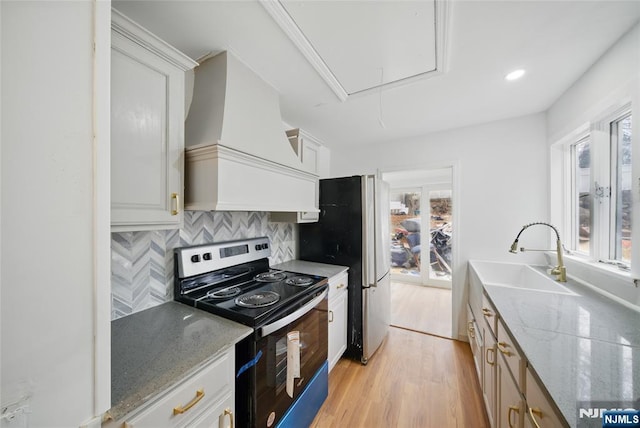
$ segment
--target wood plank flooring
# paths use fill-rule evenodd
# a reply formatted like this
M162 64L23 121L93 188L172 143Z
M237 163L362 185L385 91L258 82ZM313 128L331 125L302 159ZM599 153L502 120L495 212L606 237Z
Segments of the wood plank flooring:
M393 281L391 285L391 325L407 329L450 338L452 334L452 313L451 290L398 282Z
M482 428L489 426L482 399L480 387L476 376L470 349L467 343L450 340L392 327L382 345L365 366L354 360L341 359L329 376L329 395L313 422L311 428L343 427L354 428L360 427L375 428L429 428L466 427Z

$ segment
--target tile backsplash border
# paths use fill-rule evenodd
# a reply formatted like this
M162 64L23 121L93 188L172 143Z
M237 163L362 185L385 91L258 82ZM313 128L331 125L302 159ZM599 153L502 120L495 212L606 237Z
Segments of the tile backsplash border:
M173 300L174 261L173 248L239 239L268 236L271 242L272 253L270 258L270 265L295 259L295 246L294 225L289 223L270 223L266 212L238 212L184 211L184 225L182 229L132 232L115 232L111 234L111 316L112 320Z

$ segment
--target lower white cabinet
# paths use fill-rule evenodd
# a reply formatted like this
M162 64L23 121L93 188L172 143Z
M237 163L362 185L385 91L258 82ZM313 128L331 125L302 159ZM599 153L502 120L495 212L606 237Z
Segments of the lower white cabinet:
M523 426L524 404L519 390L514 380L511 375L507 364L502 355L499 355L497 365L497 392L496 415L495 414L496 425L501 428L519 428Z
M347 347L347 327L348 295L347 291L348 285L348 274L344 272L329 279L329 296L328 307L329 311L328 318L329 322L328 327L328 352L329 372L334 367L344 353Z
M483 349L482 332L469 305L467 307L467 320L468 318L467 332L477 374L480 385L482 385L483 379L483 354L482 356Z
M482 386L485 404L490 424L494 428L496 425L496 400L497 360L497 348L496 341L486 320L481 322L484 326L483 331L484 350L483 369L484 374L483 379Z
M549 427L562 427L566 426L560 419L555 412L554 407L548 399L546 395L529 368L526 368L526 379L525 383L526 407L527 414L525 426L538 427L542 428Z
M125 416L122 420L113 426L131 428L146 427L152 428L163 427L188 427L229 428L234 426L235 382L234 372L235 360L235 350L233 347L198 371L182 381L174 387L158 395L140 408Z

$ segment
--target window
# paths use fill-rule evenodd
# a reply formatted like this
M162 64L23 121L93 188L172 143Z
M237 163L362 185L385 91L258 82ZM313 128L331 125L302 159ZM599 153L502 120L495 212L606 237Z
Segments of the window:
M566 204L567 234L566 239L570 248L574 253L596 261L613 264L628 268L631 262L632 242L631 238L632 224L632 177L631 173L632 161L632 116L628 106L600 121L592 123L589 132L581 135L567 146L568 166L569 199Z
M591 186L590 151L589 137L586 137L571 146L572 183L572 224L571 249L582 254L590 254L590 235L592 220L591 199L590 184Z
M630 114L611 123L612 182L613 186L612 190L611 217L611 233L610 258L614 260L629 264L631 260L631 230L632 202L631 189L632 185L631 164L632 153L631 140L631 116Z

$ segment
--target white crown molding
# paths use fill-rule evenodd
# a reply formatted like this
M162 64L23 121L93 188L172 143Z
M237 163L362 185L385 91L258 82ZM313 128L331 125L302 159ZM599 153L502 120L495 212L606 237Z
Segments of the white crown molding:
M112 30L126 38L151 51L158 56L182 70L185 71L192 69L199 65L197 62L156 36L117 10L112 8L111 11L111 26Z
M260 3L300 51L310 64L341 101L345 101L349 98L376 93L383 90L405 86L413 83L444 74L448 69L449 31L450 8L448 0L434 0L435 14L435 30L436 68L432 70L402 79L352 93L348 93L294 21L279 0L259 0Z
M341 101L345 101L349 95L311 44L290 16L279 0L259 0L260 3L296 46L313 67Z

